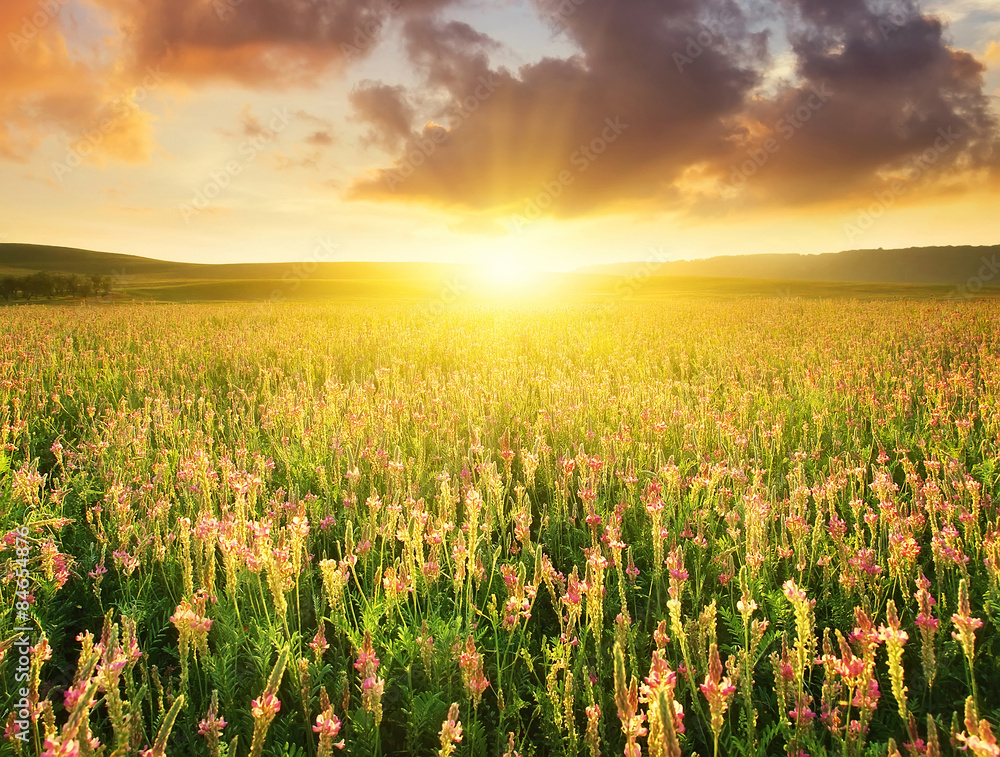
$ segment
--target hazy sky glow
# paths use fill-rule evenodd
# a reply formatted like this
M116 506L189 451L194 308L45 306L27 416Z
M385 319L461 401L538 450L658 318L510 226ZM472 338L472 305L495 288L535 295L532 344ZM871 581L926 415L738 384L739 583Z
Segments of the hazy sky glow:
M936 244L994 244L1000 241L1000 4L989 0L711 0L5 0L0 7L0 240L66 245L200 262L304 259L314 253L317 238L336 239L338 259L485 261L511 257L536 266L557 268L662 255L673 258L756 252L810 252Z

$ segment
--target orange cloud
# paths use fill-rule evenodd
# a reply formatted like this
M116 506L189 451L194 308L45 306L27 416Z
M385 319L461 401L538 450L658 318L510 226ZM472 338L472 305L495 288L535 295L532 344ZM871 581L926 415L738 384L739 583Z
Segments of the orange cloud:
M49 136L57 135L66 147L52 166L57 179L80 164L115 160L135 163L148 160L154 145L151 116L141 102L150 91L163 85L176 86L228 80L243 86L276 88L317 84L321 77L369 54L394 18L432 10L450 0L406 0L342 0L306 4L289 0L89 0L89 5L68 4L70 0L3 0L0 13L0 59L0 158L25 162ZM104 11L118 31L90 48L70 45L71 15ZM315 132L317 145L333 143L331 134Z
M991 67L995 67L1000 66L1000 41L993 41L989 43L984 54L984 61Z
M148 66L161 66L177 79L195 83L224 79L250 87L277 88L317 84L326 73L343 69L348 63L368 56L381 39L385 29L395 18L434 9L451 0L333 0L326 2L295 2L291 0L94 0L113 13L121 27L128 30L130 64L140 72Z
M67 9L65 1L7 0L0 8L0 36L7 44L0 44L0 113L0 158L26 162L47 136L57 134L66 143L66 158L75 166L85 162L101 162L107 158L135 163L147 159L152 145L151 117L136 104L137 89L116 71L112 64L83 60L70 52L64 30ZM160 82L148 81L154 88Z

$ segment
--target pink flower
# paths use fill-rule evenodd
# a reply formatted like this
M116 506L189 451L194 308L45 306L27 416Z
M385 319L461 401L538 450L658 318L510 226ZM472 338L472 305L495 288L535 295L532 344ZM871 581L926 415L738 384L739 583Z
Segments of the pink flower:
M88 572L88 575L92 578L96 579L104 574L108 572L102 560L102 562L96 565L93 570Z
M317 716L316 723L312 728L314 732L334 738L339 734L342 725L340 719L332 713L332 710L327 710Z
M453 753L455 749L455 744L461 743L463 735L463 728L461 723L458 719L459 715L459 707L457 703L452 703L448 713L447 719L443 722L439 735L441 746L439 753L439 757L447 757Z
M42 753L41 757L78 757L80 753L79 744L76 740L70 739L63 741L60 739L46 738L43 745L44 749Z
M710 662L709 669L700 688L710 707L712 729L717 739L723 725L723 717L729 706L729 700L736 691L730 678L723 676L723 666L718 653L717 645L713 643L710 648Z
M329 646L325 637L325 625L323 621L321 621L313 640L308 645L313 651L317 659L321 658Z
M377 669L380 663L379 659L375 654L373 650L367 651L363 646L358 658L354 664L355 669L361 672Z
M341 721L337 716L333 714L332 708L329 708L317 716L316 723L313 727L313 731L320 734L321 748L321 753L326 746L326 751L333 747L342 750L345 748L345 742L342 738L338 743L333 741L339 733L341 729Z
M252 714L255 719L264 718L269 721L280 711L281 703L275 695L271 694L264 694L259 698L252 701Z
M490 683L484 674L482 656L477 650L473 636L469 634L463 647L460 641L455 648L467 695L472 699L474 706L476 706Z
M217 733L223 730L229 723L220 717L213 720L203 719L199 722L198 731L199 735L206 736L212 733Z

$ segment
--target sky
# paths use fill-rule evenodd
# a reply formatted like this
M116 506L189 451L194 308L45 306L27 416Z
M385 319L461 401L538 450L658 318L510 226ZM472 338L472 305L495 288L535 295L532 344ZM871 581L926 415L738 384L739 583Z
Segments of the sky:
M1000 2L991 0L593 0L4 0L0 7L0 241L62 245L196 262L386 260L494 263L559 270L606 262L699 258L723 254L836 252L840 250L1000 242Z

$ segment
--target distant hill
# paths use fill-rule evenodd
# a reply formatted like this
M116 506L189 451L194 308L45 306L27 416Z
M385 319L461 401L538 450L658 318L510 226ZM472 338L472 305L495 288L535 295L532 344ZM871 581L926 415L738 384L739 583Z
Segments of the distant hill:
M861 250L815 255L783 254L739 255L666 262L633 262L585 267L577 270L582 273L624 276L687 276L809 281L926 284L959 284L981 275L980 270L989 260L997 270L986 266L992 278L987 284L1000 285L1000 246L975 246L931 247L890 250Z
M0 272L20 275L40 271L89 275L109 275L127 283L210 281L285 280L292 277L328 280L436 280L451 272L469 267L422 263L339 262L311 263L307 262L215 264L202 264L166 261L124 254L98 252L80 249L39 245L0 243Z
M11 275L21 278L37 273L111 276L112 297L163 302L206 301L428 299L449 302L520 296L545 301L566 298L576 301L607 297L814 297L954 299L965 295L954 287L985 271L983 296L1000 296L1000 272L983 263L1000 260L1000 247L949 247L858 251L821 255L774 255L730 256L691 261L626 263L583 268L573 272L542 274L530 283L514 289L498 288L475 266L422 263L364 262L200 264L164 261L144 257L38 245L0 243L0 278ZM61 301L38 298L33 302Z
M892 250L862 250L814 255L782 254L738 255L658 263L640 261L584 267L574 273L626 277L673 276L713 277L804 281L927 284L959 284L979 275L986 261L1000 261L1000 245L994 246L927 247ZM29 273L33 271L109 275L128 281L154 282L279 280L304 273L316 280L434 280L468 271L469 266L424 263L364 262L198 264L157 260L138 256L26 244L0 244L0 273ZM996 284L1000 286L1000 272L987 267Z
M42 271L88 275L120 275L125 269L136 275L142 274L169 275L180 264L136 256L91 251L82 249L28 244L5 243L0 245L0 272L21 274Z

